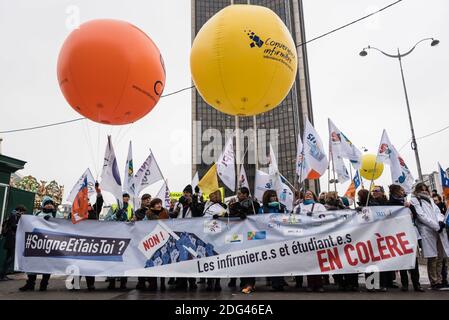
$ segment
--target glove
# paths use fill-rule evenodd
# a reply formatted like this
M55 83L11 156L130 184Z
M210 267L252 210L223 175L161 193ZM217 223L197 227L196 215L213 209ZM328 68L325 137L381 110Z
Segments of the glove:
M213 219L218 219L219 217L219 215L218 214L214 214L213 217Z
M243 220L247 218L245 214L244 213L240 213L239 216L241 220Z
M46 215L43 217L47 222L50 218L50 215Z
M437 232L440 233L444 230L446 226L444 222L440 221L439 222L440 230Z

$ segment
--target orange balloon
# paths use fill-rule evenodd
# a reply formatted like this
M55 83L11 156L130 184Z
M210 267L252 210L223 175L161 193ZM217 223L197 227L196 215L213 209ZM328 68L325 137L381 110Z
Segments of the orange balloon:
M311 170L307 177L307 179L315 180L313 179L319 179L321 175L316 171L315 170Z
M163 60L159 50L153 42L143 31L131 24L123 21L104 19L86 22L68 36L63 45L59 55L57 69L58 82L64 96L68 102L78 113L96 122L107 124L121 125L135 122L150 112L160 99L165 85L165 70Z

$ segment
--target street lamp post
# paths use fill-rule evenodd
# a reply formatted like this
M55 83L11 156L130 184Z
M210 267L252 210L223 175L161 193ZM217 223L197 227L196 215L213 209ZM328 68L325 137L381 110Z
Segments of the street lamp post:
M410 54L416 47L416 46L422 42L431 40L431 46L435 46L439 44L439 40L432 38L426 38L417 42L410 50L405 53L401 54L398 48L397 54L389 54L375 47L369 46L364 49L358 54L363 57L368 54L367 50L373 49L380 52L384 55L391 58L398 58L400 68L405 97L408 114L411 132L412 138L411 147L415 154L416 161L419 178L420 182L423 180L421 166L415 134L414 129L410 107L409 102L402 64L402 58Z

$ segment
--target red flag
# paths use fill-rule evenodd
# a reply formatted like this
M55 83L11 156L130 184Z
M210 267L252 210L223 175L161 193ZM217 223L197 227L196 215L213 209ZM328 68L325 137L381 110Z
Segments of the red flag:
M72 205L71 219L73 224L75 224L79 222L88 218L88 201L89 203L88 194L87 179L86 177L81 187L76 196Z
M352 199L355 199L356 191L356 189L354 181L352 181L346 192L344 196Z

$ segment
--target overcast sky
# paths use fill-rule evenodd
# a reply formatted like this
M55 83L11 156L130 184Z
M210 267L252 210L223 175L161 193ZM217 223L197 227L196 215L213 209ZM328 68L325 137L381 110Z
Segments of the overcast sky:
M449 72L449 2L444 0L423 1L417 0L406 0L375 16L309 44L308 53L315 125L327 145L327 120L328 116L359 147L365 147L374 154L384 128L398 150L410 139L410 133L398 62L373 51L363 58L358 55L359 51L369 44L391 53L408 50L416 41L426 37L437 37L441 42L436 48L424 43L403 60L403 65L417 137L422 136L449 125L449 93L447 76ZM56 76L56 63L60 47L71 30L67 25L69 15L79 8L80 23L97 18L113 18L129 21L145 31L158 46L164 58L167 72L165 94L190 85L189 57L191 40L190 27L190 0L131 0L127 1L109 0L0 0L0 131L44 124L80 117L67 103L60 91ZM135 170L144 161L151 147L173 191L180 191L191 179L191 99L190 90L179 94L162 99L150 114L132 125L118 127L102 125L89 121L82 121L62 126L3 135L3 154L28 161L22 175L32 174L40 180L56 180L65 187L67 193L87 166L96 177L102 166L107 134L112 134L121 174L123 174L129 140L133 141ZM343 0L304 0L306 34L309 39L385 6L393 1ZM437 161L449 167L449 130L418 141L424 174L436 170ZM413 152L408 145L399 151L415 175L417 174ZM387 167L379 181L385 185L391 182ZM157 193L160 183L149 188L151 194ZM342 192L347 188L345 184L338 187Z

